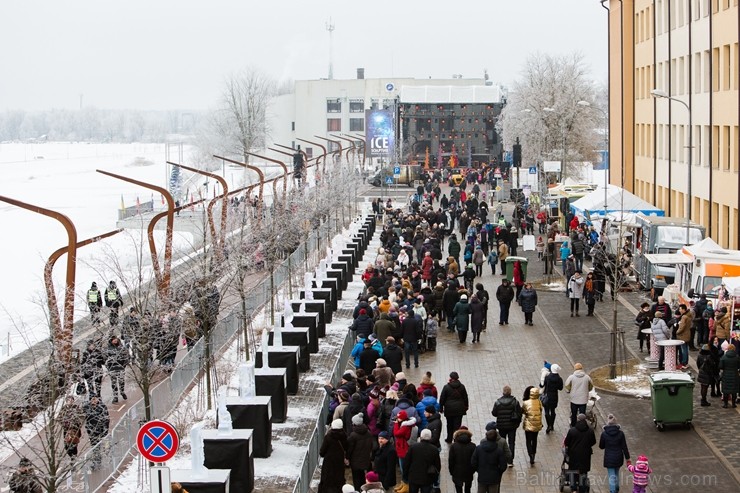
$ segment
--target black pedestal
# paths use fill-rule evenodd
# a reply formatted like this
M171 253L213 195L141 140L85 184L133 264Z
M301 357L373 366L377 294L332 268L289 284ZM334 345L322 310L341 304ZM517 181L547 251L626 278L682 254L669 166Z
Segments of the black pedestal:
M300 347L284 347L280 348L271 346L268 349L268 366L276 368L286 368L286 385L289 395L296 395L298 391L299 379L298 363ZM263 362L262 350L258 350L255 356L255 368L262 368Z
M282 423L286 421L288 412L288 395L286 385L286 369L282 368L255 368L255 393L259 396L266 396L270 397L271 411L272 416L271 423Z
M330 309L328 313L332 313L337 310L338 305L337 298L333 296L333 292L331 289L317 288L312 288L313 298L316 300L328 300L330 305ZM327 315L326 323L331 323L332 315ZM305 296L304 290L301 290L299 296L300 298L304 298Z
M346 284L352 280L354 273L354 267L349 261L337 260L331 263L330 266L333 269L338 269L342 271L342 277L346 282L343 289L347 290L346 289Z
M344 271L341 269L329 268L326 272L328 278L337 280L339 284L339 289L340 293L345 290L346 290L347 286L347 277ZM341 299L341 293L338 298Z
M334 302L342 299L341 294L341 281L333 278L328 277L319 282L314 278L313 285L317 288L330 289L332 293L332 297L333 309L336 311L338 308L338 304Z
M233 430L230 436L220 436L217 430L210 429L202 431L205 458L204 465L209 469L230 469L229 493L239 493L252 492L254 488L254 463L252 455L252 430Z
M189 493L229 493L229 488L230 470L226 469L206 469L206 477L202 478L193 478L193 470L171 470L170 474L171 482L178 482Z
M296 346L300 348L298 366L299 372L306 372L310 370L310 363L309 340L310 335L308 329L304 327L295 327L291 329L284 328L282 331L282 344L286 346ZM268 345L274 345L274 329L269 332Z
M252 430L252 444L253 456L259 458L266 458L270 456L272 451L271 438L272 429L271 422L271 414L270 397L258 396L256 397L227 397L227 409L230 413L234 430Z
M350 267L350 272L354 272L353 269L359 268L359 260L355 260L354 251L352 250L345 250L343 249L341 254L338 257L338 261L347 263Z
M317 313L296 313L294 312L292 324L294 328L306 328L308 331L308 352L313 353L318 353L319 349L318 336L318 327L319 317ZM280 318L283 325L285 324L283 317ZM288 341L283 341L289 345L298 345L286 342Z
M300 313L301 307L304 306L305 312L318 314L317 334L319 338L325 337L326 333L326 324L331 322L332 317L331 305L324 300L318 299L315 300L291 301L291 306L295 313Z

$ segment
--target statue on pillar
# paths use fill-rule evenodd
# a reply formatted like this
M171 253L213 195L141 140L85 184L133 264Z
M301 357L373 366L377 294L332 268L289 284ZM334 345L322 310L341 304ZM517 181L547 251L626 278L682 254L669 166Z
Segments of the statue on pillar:
M254 397L256 393L255 390L255 370L253 361L248 361L248 362L240 364L239 369L239 389L240 397Z
M313 274L309 272L304 274L304 294L305 294L304 298L307 300L312 300L314 299L312 290Z
M281 347L283 346L282 335L282 327L279 320L275 323L275 325L273 331L273 346L276 347Z
M266 327L262 333L261 343L261 347L263 358L263 368L269 368L269 351L268 347L269 343L269 331Z
M203 479L207 477L207 470L204 465L204 446L202 436L203 421L193 426L190 433L191 443L191 461L192 477L195 479Z
M220 435L230 435L233 431L231 415L228 411L226 402L227 400L227 386L223 386L219 387L217 395L218 403L218 431Z
M285 300L283 317L284 321L284 326L287 330L293 328L292 322L294 318L294 312L290 300Z

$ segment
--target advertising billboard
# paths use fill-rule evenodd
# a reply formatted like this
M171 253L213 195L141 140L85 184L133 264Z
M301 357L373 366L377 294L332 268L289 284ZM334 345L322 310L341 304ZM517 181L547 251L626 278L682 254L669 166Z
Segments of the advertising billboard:
M366 157L371 158L392 158L394 147L394 138L395 134L394 129L392 112L388 110L366 110L365 114L366 120Z

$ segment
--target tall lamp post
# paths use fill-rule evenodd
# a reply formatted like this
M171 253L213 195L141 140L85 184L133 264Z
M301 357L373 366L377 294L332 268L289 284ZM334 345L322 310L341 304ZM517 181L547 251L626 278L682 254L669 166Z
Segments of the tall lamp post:
M692 137L693 132L691 127L692 117L692 110L688 103L680 99L671 96L663 90L656 89L652 89L651 94L653 97L667 99L670 101L675 101L681 104L687 109L689 118L689 142L688 147L689 151L688 155L687 186L687 205L686 210L687 214L686 223L686 245L690 245L690 228L692 208L691 200L692 188L691 178L692 164L692 156L693 152Z
M603 134L604 138L604 152L608 152L608 113L604 110L596 106L592 106L588 101L582 100L577 102L577 105L583 107L598 111L602 113L604 117L604 130ZM606 221L608 206L607 202L608 200L607 192L608 184L608 171L606 167L604 167L604 221ZM604 163L606 166L606 156L604 156Z

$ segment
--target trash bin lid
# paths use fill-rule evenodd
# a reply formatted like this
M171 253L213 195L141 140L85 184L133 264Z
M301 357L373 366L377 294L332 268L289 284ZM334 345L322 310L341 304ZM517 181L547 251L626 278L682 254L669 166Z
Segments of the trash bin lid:
M519 261L523 264L528 262L528 259L524 257L514 256L508 256L505 261L507 263L512 263L518 261Z
M650 375L651 381L655 383L693 383L693 380L689 374L679 371L660 371Z

